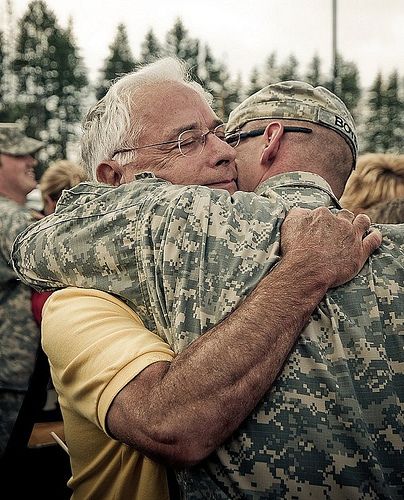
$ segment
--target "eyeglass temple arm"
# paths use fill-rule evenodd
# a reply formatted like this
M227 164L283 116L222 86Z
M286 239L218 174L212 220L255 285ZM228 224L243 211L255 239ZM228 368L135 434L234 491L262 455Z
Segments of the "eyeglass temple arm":
M258 129L246 132L240 132L240 139L246 138L249 137L256 137L263 134L265 132L265 128L261 128L259 129ZM296 132L307 133L312 133L312 129L306 128L307 127L289 126L284 126L284 132ZM235 134L237 134L237 132L233 132L227 137L230 137Z
M294 126L284 126L284 132L299 132L309 134L307 133L312 133L312 129L304 127Z
M283 130L285 131L283 132L291 132L308 133L312 133L312 129L304 127L296 126L284 126ZM262 128L248 132L244 133L246 134L250 137L255 137L264 133L266 128ZM243 137L243 133L241 133L240 136Z

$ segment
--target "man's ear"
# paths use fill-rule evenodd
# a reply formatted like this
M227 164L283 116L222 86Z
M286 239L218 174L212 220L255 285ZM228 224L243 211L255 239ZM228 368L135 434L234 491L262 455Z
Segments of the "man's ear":
M118 186L122 183L123 169L115 160L109 160L111 161L106 161L99 164L96 169L96 177L99 182L107 184L114 186Z
M279 122L274 121L270 123L265 129L264 136L266 140L266 145L263 152L261 156L261 163L268 164L275 158L278 152L280 144L280 139L282 138L284 131L283 125Z

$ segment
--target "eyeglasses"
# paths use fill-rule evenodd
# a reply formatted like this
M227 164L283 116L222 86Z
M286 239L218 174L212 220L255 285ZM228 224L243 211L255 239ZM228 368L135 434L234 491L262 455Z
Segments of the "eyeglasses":
M220 124L213 129L204 131L201 129L192 129L181 132L176 140L167 141L159 143L155 143L142 146L117 150L112 154L111 159L113 159L118 154L153 147L155 147L172 144L177 146L182 156L187 157L200 155L205 147L206 139L209 133L211 133L224 142L226 141L225 134L225 124Z
M262 135L265 131L266 128L267 127L253 130L246 132L236 131L230 134L225 137L226 142L233 147L236 148L242 140L251 137L256 137ZM286 132L298 132L307 134L312 132L312 130L308 128L303 127L291 126L285 126L283 130Z

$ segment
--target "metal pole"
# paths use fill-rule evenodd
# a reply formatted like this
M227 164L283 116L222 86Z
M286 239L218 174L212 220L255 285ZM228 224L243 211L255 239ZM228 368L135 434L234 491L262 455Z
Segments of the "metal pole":
M332 91L336 93L337 87L337 79L338 75L337 60L337 0L332 0L332 58L333 70L332 87Z

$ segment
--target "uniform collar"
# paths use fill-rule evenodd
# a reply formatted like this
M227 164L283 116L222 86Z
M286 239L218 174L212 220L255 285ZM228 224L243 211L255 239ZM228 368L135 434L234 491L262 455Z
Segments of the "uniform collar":
M310 172L302 171L296 171L292 172L287 172L272 177L266 180L261 184L258 187L255 192L256 194L261 195L269 189L275 189L285 187L302 187L319 189L329 195L330 197L335 203L337 207L341 207L338 199L333 192L330 185L325 179L318 175Z

